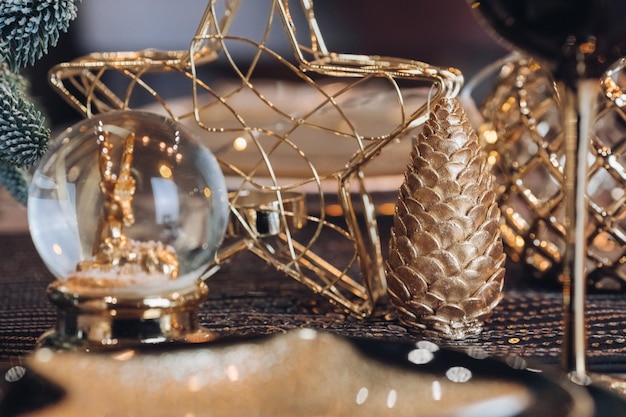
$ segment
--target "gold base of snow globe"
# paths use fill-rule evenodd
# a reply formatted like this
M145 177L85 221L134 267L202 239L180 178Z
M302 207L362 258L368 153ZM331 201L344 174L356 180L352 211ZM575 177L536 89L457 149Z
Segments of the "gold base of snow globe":
M124 348L147 344L174 342L183 343L198 343L213 340L214 336L199 325L198 312L200 304L205 300L208 294L208 287L201 280L185 287L172 287L142 294L138 292L126 291L114 295L99 288L88 287L75 283L56 280L48 288L47 293L50 300L58 309L58 316L56 326L41 337L38 343L39 348L87 351L96 351L114 348Z

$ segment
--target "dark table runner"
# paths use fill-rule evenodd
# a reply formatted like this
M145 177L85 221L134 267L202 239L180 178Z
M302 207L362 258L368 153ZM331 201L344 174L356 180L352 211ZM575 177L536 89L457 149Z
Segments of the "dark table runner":
M380 306L381 312L365 320L360 320L347 315L296 281L285 276L249 253L242 253L209 280L210 295L200 312L201 324L221 335L269 334L305 327L327 331L352 337L410 341L423 338L408 330L387 314L383 314L387 306ZM481 348L491 355L500 357L514 355L543 364L558 365L560 361L562 333L562 301L559 291L526 284L525 277L514 268L509 268L504 297L480 336L475 338L447 344L460 349ZM45 290L52 277L39 258L28 234L0 235L0 361L16 361L34 348L38 336L54 325L56 312L46 298ZM589 368L596 372L626 372L626 294L589 294L588 301Z

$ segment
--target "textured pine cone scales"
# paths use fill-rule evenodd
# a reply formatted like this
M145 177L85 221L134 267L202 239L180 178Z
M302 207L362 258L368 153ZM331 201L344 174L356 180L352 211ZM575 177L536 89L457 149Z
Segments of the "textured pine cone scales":
M417 140L399 192L391 235L387 272L390 299L403 322L433 336L450 339L460 339L480 333L484 322L501 299L505 259L499 226L500 212L492 186L492 176L475 133L456 99L442 99L434 107Z

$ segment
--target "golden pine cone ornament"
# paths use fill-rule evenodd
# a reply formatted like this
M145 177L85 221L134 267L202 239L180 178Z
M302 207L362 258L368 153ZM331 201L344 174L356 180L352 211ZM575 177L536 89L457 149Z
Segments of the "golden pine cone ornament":
M391 301L397 311L402 322L428 335L448 339L462 339L481 332L484 323L502 297L505 257L499 226L500 212L492 186L492 175L476 135L457 99L444 98L435 105L417 140L398 195L391 235L387 268L388 289Z

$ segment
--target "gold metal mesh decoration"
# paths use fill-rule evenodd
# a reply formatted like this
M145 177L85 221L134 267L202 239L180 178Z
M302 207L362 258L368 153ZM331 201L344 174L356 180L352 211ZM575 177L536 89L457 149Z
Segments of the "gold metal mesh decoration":
M505 64L493 67L498 71L497 79L476 116L482 142L489 152L498 184L499 201L502 211L502 229L505 245L510 258L528 265L536 277L548 280L556 278L561 265L565 242L563 189L564 143L559 118L559 101L557 92L548 72L543 70L536 61L519 56L511 56ZM597 118L590 134L588 161L587 210L587 272L590 289L621 291L626 288L626 126L626 115L613 101L598 96ZM492 75L488 69L475 80L471 80L462 94L466 100L474 88Z
M429 101L457 95L464 79L455 68L440 68L410 60L329 52L315 17L312 1L269 0L265 17L245 10L259 1L211 0L187 51L144 51L93 54L52 68L49 80L67 101L87 117L99 112L140 107L170 116L184 124L203 130L207 145L218 158L230 189L231 228L213 268L245 249L357 316L368 316L386 291L375 205L368 188L373 181L400 174L410 149L409 134L428 117ZM330 233L351 242L352 253L329 257L334 249L324 247ZM289 59L269 47L277 33L288 41L294 56ZM248 26L251 19L267 22L256 38L237 34L235 29ZM184 84L184 97L168 97L163 86L172 83ZM259 69L269 62L281 81L267 82ZM339 221L332 221L327 212L338 206ZM316 225L312 234L302 229L306 222Z

